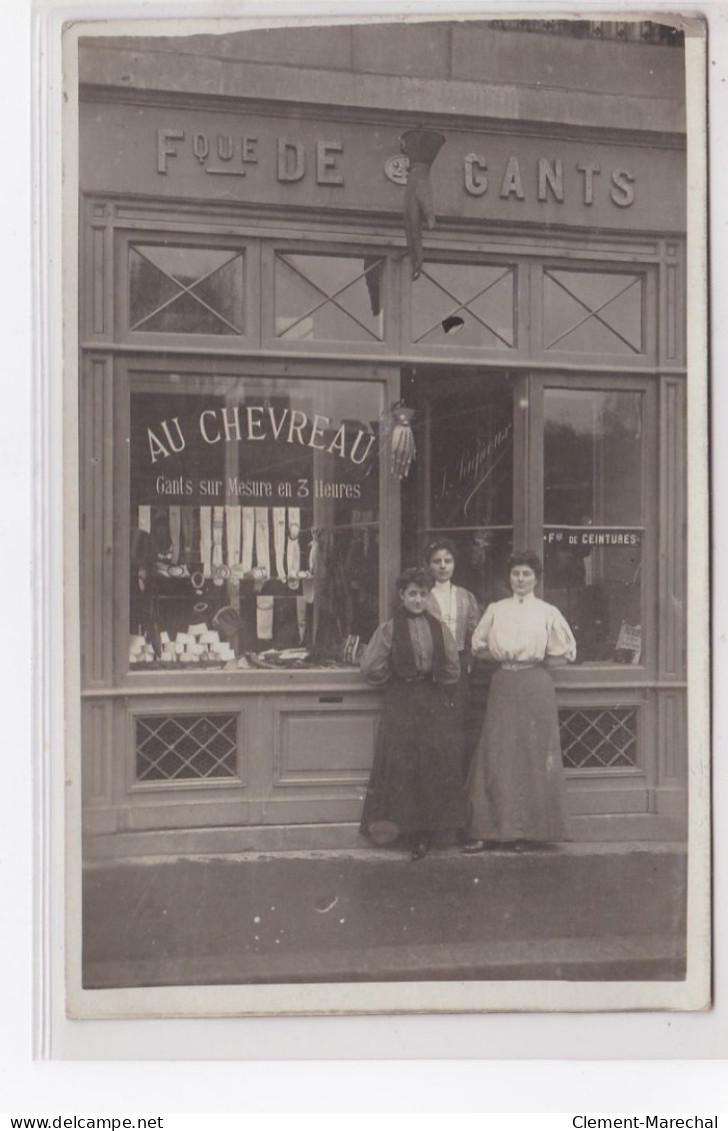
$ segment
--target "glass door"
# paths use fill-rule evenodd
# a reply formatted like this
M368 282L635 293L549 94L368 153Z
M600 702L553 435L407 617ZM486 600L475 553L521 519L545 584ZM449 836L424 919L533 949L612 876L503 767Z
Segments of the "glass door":
M415 408L414 429L418 455L409 478L403 483L403 565L421 563L426 546L435 539L446 537L457 547L456 582L473 592L481 607L504 594L505 565L514 543L514 398L517 380L507 373L420 367L404 374L402 389L405 402Z

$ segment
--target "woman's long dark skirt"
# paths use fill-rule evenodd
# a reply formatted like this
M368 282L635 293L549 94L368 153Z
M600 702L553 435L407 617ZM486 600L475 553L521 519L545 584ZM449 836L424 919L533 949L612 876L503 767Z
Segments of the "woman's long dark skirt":
M470 810L468 833L471 838L509 842L518 840L557 841L566 839L565 812L565 786L555 693L551 677L545 668L535 667L519 671L499 670L494 673L490 687L484 725L467 781Z
M454 689L427 680L412 682L394 679L388 688L377 737L373 764L362 816L361 829L379 843L387 843L401 834L460 829L465 824L466 808L461 766L460 739L457 725L459 713L454 701Z

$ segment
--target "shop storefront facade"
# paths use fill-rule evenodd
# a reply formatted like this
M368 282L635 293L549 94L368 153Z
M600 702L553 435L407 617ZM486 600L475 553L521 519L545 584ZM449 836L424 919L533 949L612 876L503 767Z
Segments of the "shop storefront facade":
M578 641L577 663L557 673L557 689L573 836L577 839L674 839L684 832L687 770L685 683L685 158L678 47L614 43L615 59L660 74L665 88L640 102L637 92L595 100L572 66L568 123L544 95L542 120L526 115L527 83L520 102L474 96L464 40L437 25L429 55L402 40L412 79L367 71L361 55L336 71L309 56L297 68L289 40L286 75L265 89L275 40L237 39L235 60L208 46L180 58L152 41L90 41L81 47L79 464L81 489L82 697L85 832L90 856L354 845L381 703L357 671L360 648L392 607L394 577L442 535L458 546L458 578L484 605L504 595L504 564L513 547L536 547L545 559L543 594L566 614ZM402 220L407 175L399 138L417 125L446 139L430 170L437 226L424 234L424 262L415 279ZM477 26L483 44L510 43L515 34ZM240 61L255 41L269 52L241 70ZM403 432L415 445L413 462L400 457Z

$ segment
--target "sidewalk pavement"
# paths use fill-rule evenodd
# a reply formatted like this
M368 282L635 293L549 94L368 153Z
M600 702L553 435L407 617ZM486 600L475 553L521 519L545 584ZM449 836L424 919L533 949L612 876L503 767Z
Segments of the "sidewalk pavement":
M88 864L84 881L84 987L91 988L142 986L409 980L415 979L476 980L545 979L590 981L682 979L685 971L686 858L683 844L578 844L520 854L499 850L468 858L454 848L436 851L415 863L403 851L362 849L103 861Z

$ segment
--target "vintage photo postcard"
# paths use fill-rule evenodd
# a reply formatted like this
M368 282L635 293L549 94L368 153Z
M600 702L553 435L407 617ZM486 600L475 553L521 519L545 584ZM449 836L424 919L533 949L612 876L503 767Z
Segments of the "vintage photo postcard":
M640 17L366 19L69 23L64 34L65 383L64 390L67 832L67 1005L74 1019L389 1012L700 1010L710 1007L710 886L705 103L705 26L699 19L655 12Z

